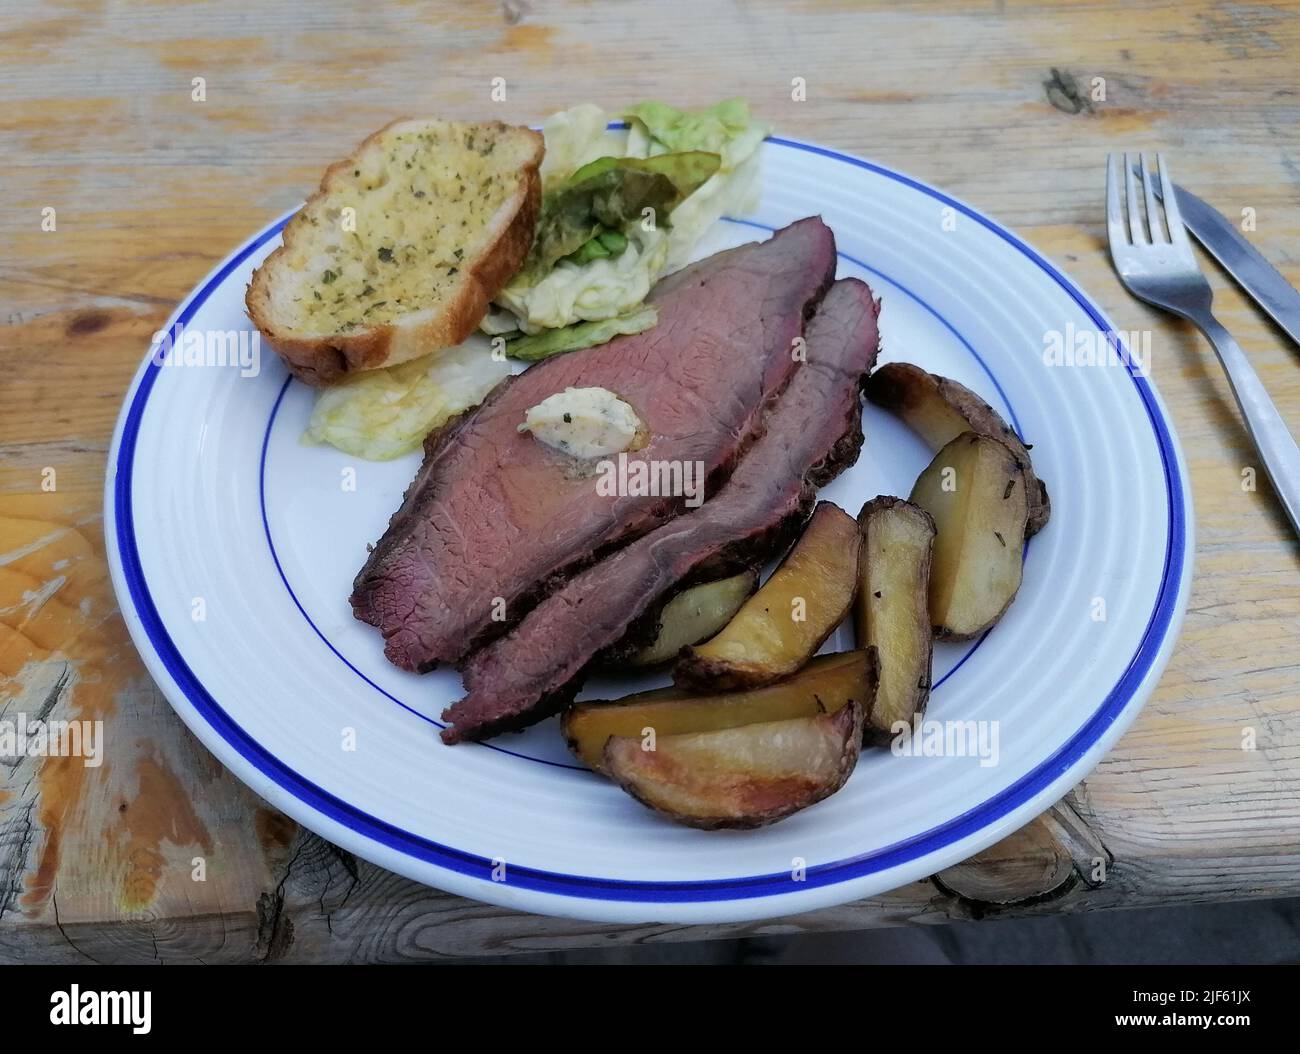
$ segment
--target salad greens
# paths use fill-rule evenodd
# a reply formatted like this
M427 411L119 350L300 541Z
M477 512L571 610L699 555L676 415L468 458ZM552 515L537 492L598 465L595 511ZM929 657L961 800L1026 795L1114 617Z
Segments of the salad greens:
M752 118L744 99L730 99L699 111L682 111L658 102L644 102L622 111L628 132L608 130L610 115L589 102L555 114L543 124L546 152L541 168L543 203L533 249L519 274L501 292L481 328L486 335L506 335L506 355L528 363L648 329L657 322L657 311L644 302L659 277L688 263L700 238L723 214L749 211L757 192L759 146L770 129ZM389 368L367 371L318 395L304 442L327 442L355 456L381 460L415 450L428 432L479 401L511 370L510 363L491 354L482 335L462 345Z
M686 151L642 159L605 156L583 166L544 196L537 231L528 260L514 282L525 287L544 278L561 258L577 266L624 251L628 243L622 231L628 224L643 221L649 213L658 222L667 222L673 208L705 183L721 167L720 155L697 151Z
M540 171L544 192L564 181L585 164L605 156L623 156L625 152L625 135L608 129L609 115L593 103L583 103L568 109L555 113L544 122L542 129L545 142L545 153Z
M606 231L618 232L629 223L639 219L644 208L659 212L676 198L676 188L666 176L619 167L604 170L577 183L564 185L544 198L537 230L529 257L514 283L522 285L534 284L548 274L559 260L570 257ZM609 255L607 247L602 255Z
M624 117L637 123L651 139L671 151L698 150L720 153L734 141L746 135L753 128L747 104L743 99L733 98L719 103L712 107L692 113L679 110L658 102L643 102L624 111Z
M558 329L543 330L534 335L518 337L506 343L506 354L513 359L530 362L538 361L553 355L606 343L616 336L635 334L653 327L658 322L658 311L651 305L644 305L630 313L599 321L586 321Z
M462 344L436 354L386 368L367 371L318 393L308 427L302 437L304 443L328 443L351 455L372 460L390 460L419 448L426 435L455 415L479 403L494 386L511 373L510 363L493 355L488 339L477 335Z
M582 240L580 254L555 256L549 266L529 266L497 297L497 304L514 315L523 334L624 315L641 304L657 278L686 264L703 233L727 211L746 212L757 188L758 148L769 129L752 118L745 100L732 99L698 112L682 111L658 102L642 103L623 112L629 127L626 139L613 146L603 113L588 103L555 115L543 125L549 168L544 164L545 204L593 176L613 170L661 172L678 188L679 196L651 227L637 217L615 229L627 239L626 248L605 255L589 244L599 231Z
M703 151L691 150L667 153L645 158L604 156L587 164L573 173L565 183L565 187L572 187L611 170L659 174L667 178L674 186L676 194L673 204L689 196L717 172L721 164L720 154Z
M627 237L615 230L602 228L600 233L588 240L577 250L564 258L570 262L580 265L594 259L605 258L620 254L627 248Z

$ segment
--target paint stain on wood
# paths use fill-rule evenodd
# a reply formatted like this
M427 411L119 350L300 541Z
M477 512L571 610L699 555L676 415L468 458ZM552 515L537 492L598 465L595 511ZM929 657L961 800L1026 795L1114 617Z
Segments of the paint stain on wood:
M85 797L88 770L80 757L48 757L41 762L38 778L40 793L37 810L43 836L35 870L28 878L22 904L28 915L38 915L54 891L62 859L62 838L64 830L75 826L82 819ZM92 692L82 692L78 701L82 706L95 706ZM68 718L76 720L94 719L85 716L89 711L79 707ZM94 772L102 774L107 766L103 766Z
M139 917L145 911L167 918L222 911L222 904L251 904L283 870L283 857L293 851L297 829L239 784L177 723L144 670L113 602L100 519L101 489L67 484L61 467L57 492L40 492L38 473L0 463L4 513L0 515L0 698L8 704L8 715L45 713L50 719L102 721L102 765L88 768L84 758L22 758L16 766L0 765L0 823L29 821L30 836L5 847L15 853L1 865L13 893L5 907L41 923L61 924ZM193 881L194 857L206 860L206 884ZM268 946L283 949L292 931L280 926ZM247 836L259 808L266 810L257 827L260 843ZM51 320L62 339L69 315Z
M278 811L260 807L255 815L255 828L260 844L268 851L286 849L292 842L298 829L296 823L288 817Z
M1119 134L1149 130L1156 118L1166 116L1163 110L1140 110L1107 106L1095 111L1095 115L1104 125L1104 131L1108 134Z
M26 914L35 917L49 898L53 890L60 860L60 828L52 826L44 826L44 839L38 858L36 871L27 877L26 889L21 899L21 903ZM41 814L43 824L47 817L43 808Z
M214 847L208 831L194 809L190 794L172 771L153 754L146 754L136 762L137 792L134 798L119 805L120 831L114 837L125 844L124 860L125 866L118 893L118 903L125 911L139 911L152 903L169 862L163 852L164 842L179 847L199 846L205 856L211 856Z
M141 670L119 618L89 617L82 612L83 600L102 597L108 586L98 522L98 506L93 494L76 495L59 493L6 494L6 516L0 518L0 625L0 696L15 702L14 710L49 719L103 722L107 729L116 710L115 694ZM37 790L33 813L40 833L33 842L20 903L26 915L38 917L46 910L64 862L64 832L83 822L111 778L111 764L88 768L83 757L24 758L15 769L3 774L7 795L34 782ZM22 602L60 576L64 583L38 606Z
M842 97L849 101L871 104L911 104L921 101L924 97L919 93L900 91L848 91Z
M6 29L0 54L6 67L33 64L58 55L60 45L66 45L72 38L94 29L94 23L89 19L72 16L26 20L25 24L10 25Z
M142 46L150 50L161 64L170 69L186 73L208 69L228 70L265 65L272 60L267 40L262 37L245 36L225 39L209 36L201 38L169 38L161 41L145 42ZM189 84L187 80L182 98L189 99Z
M540 57L551 55L555 48L553 41L556 30L550 27L520 23L508 26L502 38L501 47L506 50L519 51Z
M66 330L67 335L71 337L87 336L98 332L106 328L111 323L111 318L106 312L98 311L84 311L73 317L68 324Z

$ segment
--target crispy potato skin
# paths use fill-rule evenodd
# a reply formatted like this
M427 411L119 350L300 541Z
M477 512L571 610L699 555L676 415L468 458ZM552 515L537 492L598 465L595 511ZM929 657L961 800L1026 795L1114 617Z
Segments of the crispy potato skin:
M912 363L888 363L873 372L866 386L866 395L870 401L898 416L926 440L933 450L938 451L963 431L972 431L998 440L1010 449L1020 463L1029 495L1030 511L1026 527L1028 538L1039 532L1050 519L1050 501L1045 483L1035 475L1029 452L1016 433L994 409L974 392L954 380L927 372Z
M835 713L775 722L766 722L724 730L658 738L654 751L644 751L639 737L612 737L603 750L603 766L615 782L643 804L675 822L701 829L751 829L772 824L830 796L843 786L856 765L860 753L864 718L861 706L852 701Z
M933 633L928 610L928 590L936 528L933 518L922 508L898 497L880 496L865 504L858 517L863 539L859 557L859 582L855 613L855 630L858 647L877 650L880 664L880 679L875 703L867 719L863 738L866 745L886 746L893 740L892 724L923 712L930 693Z
M674 683L685 690L702 693L711 692L735 692L762 686L780 678L781 672L761 665L707 658L700 655L688 648L683 650L674 669Z
M757 587L758 575L753 569L733 576L688 587L667 603L660 614L657 633L653 641L631 655L626 661L633 666L651 666L673 661L682 647L695 644L716 634L735 614Z
M832 502L820 502L806 530L781 566L718 634L704 644L683 648L674 671L674 682L681 687L700 692L739 690L771 683L800 669L846 616L853 602L860 537L855 520ZM797 622L793 613L799 609L805 617Z
M850 702L856 702L868 716L873 710L878 678L878 661L874 648L819 656L791 678L751 691L707 696L687 695L677 688L658 689L611 701L585 701L570 708L562 717L561 730L572 753L587 765L600 772L604 746L612 736L637 737L650 727L660 736L720 730L738 726L835 712Z
M1020 587L1028 505L1023 471L1013 452L995 439L967 431L946 445L917 480L909 500L932 515L937 528L929 585L929 610L936 640L968 640L996 624L1012 601Z

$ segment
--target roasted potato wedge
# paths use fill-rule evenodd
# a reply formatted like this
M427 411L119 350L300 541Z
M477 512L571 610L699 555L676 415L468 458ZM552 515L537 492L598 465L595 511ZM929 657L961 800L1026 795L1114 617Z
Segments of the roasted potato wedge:
M804 665L847 614L855 593L859 534L855 520L832 502L820 502L801 538L771 577L742 607L722 631L704 644L683 649L674 671L674 683L694 691L721 691L756 687L785 677Z
M874 706L867 716L865 732L867 744L886 745L892 740L895 721L908 722L926 706L931 684L932 634L928 602L929 581L936 530L934 519L923 508L898 498L881 496L865 504L857 518L863 538L859 559L859 581L855 611L856 642L859 648L873 648L878 652L879 682Z
M1014 453L996 439L966 431L943 447L917 480L909 500L933 516L937 531L928 589L929 614L936 639L959 640L971 638L996 623L1016 595L1021 582L1023 550L1028 509L1024 474Z
M866 394L871 401L899 417L937 452L964 431L971 431L999 440L1015 455L1024 474L1030 509L1027 525L1028 536L1036 534L1050 519L1050 502L1045 484L1035 476L1028 449L1000 415L974 392L957 382L908 363L888 363L873 372L866 387Z
M666 604L660 616L658 632L653 642L634 653L627 661L632 666L656 665L674 659L682 647L698 643L714 635L727 624L757 587L757 571L749 570L729 578L704 583L684 590Z
M819 656L792 677L778 683L749 691L711 696L689 695L676 688L651 690L613 701L581 701L563 715L561 730L573 754L589 766L600 771L605 743L612 737L642 737L651 728L658 737L717 730L749 724L783 720L834 712L853 701L868 715L872 710L877 680L877 661L874 649Z
M855 701L834 713L740 726L733 728L645 739L638 737L612 737L603 748L603 767L613 780L644 804L677 822L704 829L760 827L780 820L835 793L844 783L857 763L861 747L863 710Z

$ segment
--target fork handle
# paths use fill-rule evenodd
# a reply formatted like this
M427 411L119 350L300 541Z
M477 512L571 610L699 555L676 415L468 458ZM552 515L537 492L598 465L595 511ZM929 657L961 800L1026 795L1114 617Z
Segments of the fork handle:
M1244 352L1227 330L1208 312L1190 318L1212 343L1227 376L1248 430L1263 461L1266 472L1294 530L1300 535L1300 449Z

